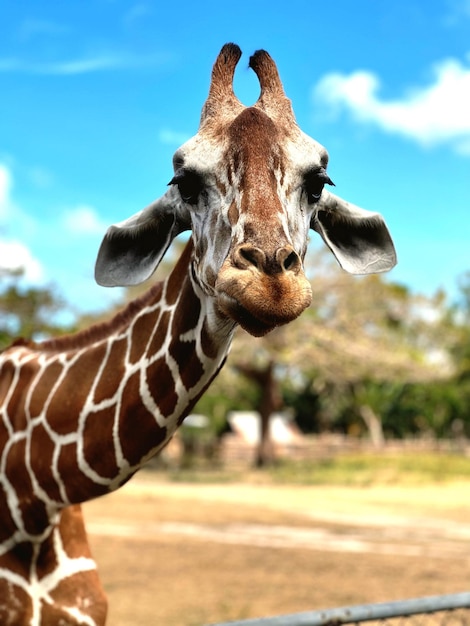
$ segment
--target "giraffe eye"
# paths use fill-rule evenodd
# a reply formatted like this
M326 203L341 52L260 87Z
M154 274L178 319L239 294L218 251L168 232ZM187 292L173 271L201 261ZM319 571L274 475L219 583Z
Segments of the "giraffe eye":
M172 179L168 185L177 185L183 202L193 205L197 203L201 192L203 188L203 182L201 176L193 170L179 170Z
M334 185L334 184L327 174L324 168L310 170L305 176L304 183L304 187L307 194L307 199L309 204L313 204L319 201L325 184Z

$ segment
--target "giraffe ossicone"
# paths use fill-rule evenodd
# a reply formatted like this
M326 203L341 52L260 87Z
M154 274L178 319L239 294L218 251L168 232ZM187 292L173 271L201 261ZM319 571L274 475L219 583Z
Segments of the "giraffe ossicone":
M88 546L80 503L118 488L165 445L224 364L237 323L252 335L262 335L298 317L311 302L311 288L303 269L310 228L318 232L344 269L355 274L390 270L396 262L394 246L382 216L347 203L323 187L333 184L327 173L328 154L322 146L299 130L273 60L265 51L257 51L249 60L260 82L260 96L254 106L244 107L233 92L233 75L241 54L237 45L225 44L217 58L198 133L174 153L174 173L165 194L138 214L111 227L103 239L96 263L96 281L107 286L136 284L150 277L176 235L191 230L189 242L166 281L157 283L112 320L70 337L37 343L19 340L0 356L0 623L21 626L54 626L59 624L102 626L106 618L107 603Z

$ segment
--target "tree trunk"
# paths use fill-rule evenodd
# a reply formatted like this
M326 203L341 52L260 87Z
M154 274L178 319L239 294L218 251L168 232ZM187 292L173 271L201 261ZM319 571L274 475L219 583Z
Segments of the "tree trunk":
M258 406L256 407L260 415L260 434L258 446L255 455L255 467L260 468L265 467L274 461L274 450L271 438L270 427L270 421L271 415L282 407L282 396L279 388L279 384L274 372L274 362L270 361L266 367L259 369L246 365L238 365L237 368L241 373L260 387L261 394Z
M255 458L255 466L258 468L262 468L267 466L273 462L274 458L274 452L270 432L270 421L271 413L260 413L259 432L260 436Z
M379 416L374 412L370 406L366 405L361 405L359 409L360 414L364 421L368 430L373 446L378 449L383 448L385 441L381 420Z

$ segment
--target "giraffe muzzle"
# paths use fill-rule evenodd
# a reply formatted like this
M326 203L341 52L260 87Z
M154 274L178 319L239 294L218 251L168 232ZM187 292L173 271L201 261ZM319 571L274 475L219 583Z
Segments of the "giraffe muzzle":
M310 285L304 274L301 259L291 246L282 246L269 255L259 248L250 244L242 244L236 249L223 264L216 282L216 292L219 309L253 336L262 336L279 326L294 320L309 306L312 296Z

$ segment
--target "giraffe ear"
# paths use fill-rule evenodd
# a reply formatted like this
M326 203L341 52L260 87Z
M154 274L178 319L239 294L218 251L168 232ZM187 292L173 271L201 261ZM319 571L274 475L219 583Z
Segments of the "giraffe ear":
M387 271L393 268L397 262L396 254L393 242L385 222L380 214L368 211L354 205L325 190L324 190L312 217L310 226L319 233L336 258L343 269L352 274L367 274Z
M99 250L95 266L95 278L98 284L109 287L136 285L148 279L157 267L175 236L184 231L190 229L190 222L189 217L178 215L175 209L175 204L172 188L165 195L138 213L124 221L110 227L105 235Z

